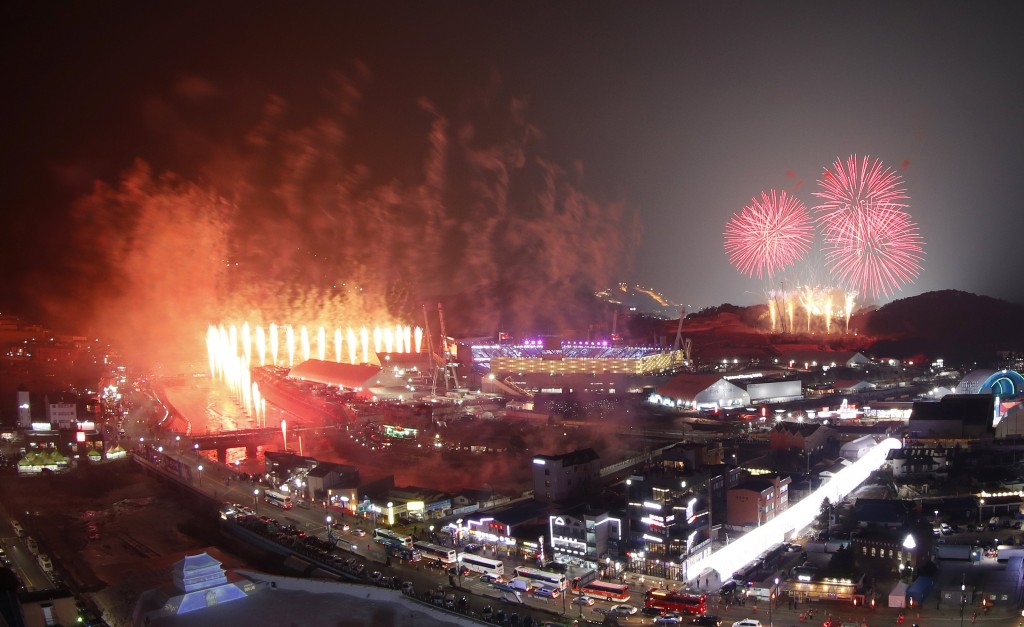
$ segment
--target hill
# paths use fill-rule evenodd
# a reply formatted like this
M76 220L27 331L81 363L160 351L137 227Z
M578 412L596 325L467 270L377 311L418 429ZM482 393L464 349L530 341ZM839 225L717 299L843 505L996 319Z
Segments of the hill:
M955 290L943 290L898 300L857 318L856 325L859 331L877 339L870 349L876 354L907 356L918 354L934 357L943 357L947 362L957 364L990 364L996 351L1024 351L1024 306L992 298Z

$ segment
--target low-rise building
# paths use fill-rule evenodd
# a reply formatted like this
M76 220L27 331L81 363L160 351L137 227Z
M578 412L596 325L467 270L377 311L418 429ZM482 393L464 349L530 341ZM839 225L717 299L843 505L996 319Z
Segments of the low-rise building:
M758 476L742 481L735 487L728 491L727 501L727 525L738 527L750 527L759 526L773 519L788 508L788 491L791 481L789 477L774 477Z

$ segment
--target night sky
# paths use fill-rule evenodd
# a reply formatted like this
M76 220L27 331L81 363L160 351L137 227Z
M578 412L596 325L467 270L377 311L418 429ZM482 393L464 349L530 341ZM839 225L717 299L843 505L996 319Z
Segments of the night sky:
M95 317L100 310L190 292L206 260L238 269L209 275L208 291L221 303L263 278L322 289L350 280L384 285L382 300L461 289L484 291L491 330L510 324L530 325L529 313L561 290L587 290L620 281L638 282L690 307L763 302L769 282L743 276L731 267L721 244L724 225L750 198L769 188L793 191L810 207L822 168L853 153L880 159L903 174L911 213L926 243L922 274L895 298L941 289L959 289L1024 303L1024 283L1017 270L1023 221L1020 157L1024 139L1024 41L1010 3L882 2L834 3L644 2L29 3L4 9L3 68L6 79L2 180L4 308L32 314ZM822 265L813 256L784 280L829 283ZM507 294L546 284L513 315ZM411 279L402 266L430 267ZM208 259L192 257L198 238ZM132 269L159 265L160 276ZM190 258L177 273L174 260Z

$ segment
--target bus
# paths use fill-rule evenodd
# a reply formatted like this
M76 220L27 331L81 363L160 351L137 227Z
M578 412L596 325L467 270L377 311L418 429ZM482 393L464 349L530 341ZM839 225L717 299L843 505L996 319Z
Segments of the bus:
M378 528L373 531L373 538L375 542L387 546L400 546L408 548L412 548L413 544L412 537L408 535L399 534L386 529Z
M269 504L284 509L291 509L293 506L292 496L273 491L267 490L263 492L264 497L264 501Z
M385 551L387 555L411 562L419 561L422 557L421 552L417 549L395 544L385 545Z
M704 614L707 610L706 595L696 595L674 590L652 589L645 594L644 603L645 608L654 608L666 612L671 611L694 615Z
M461 566L470 571L497 576L504 576L504 567L503 562L483 557L468 553L462 553L458 555L458 560Z
M549 588L554 588L564 592L567 587L566 576L563 574L550 572L527 567L518 566L514 570L516 576L529 579L537 585L542 585Z
M583 587L591 582L596 580L600 577L596 570L591 569L581 575L573 577L570 581L570 590L574 593L579 593Z
M618 584L610 582L595 580L583 586L580 591L584 595L596 598L603 599L617 603L626 603L630 597L630 590L628 585L624 584Z
M374 529L374 542L388 546L403 546L409 548L413 548L413 537L401 534L397 534L392 531L385 529Z
M456 561L456 550L422 541L417 541L412 546L419 551L423 560L435 562L444 569L455 565Z

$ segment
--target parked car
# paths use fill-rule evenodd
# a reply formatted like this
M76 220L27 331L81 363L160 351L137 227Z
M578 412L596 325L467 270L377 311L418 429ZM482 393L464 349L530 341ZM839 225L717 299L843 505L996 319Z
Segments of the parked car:
M16 536L20 538L24 536L24 530L20 523L16 520L11 520L10 523L16 535Z
M473 543L469 543L463 546L463 551L471 553L475 553L483 549L483 545Z
M40 554L37 559L41 569L48 575L53 573L53 566L52 562L48 556L44 554Z
M30 553L34 555L39 555L39 548L37 542L31 537L26 538L26 545Z

